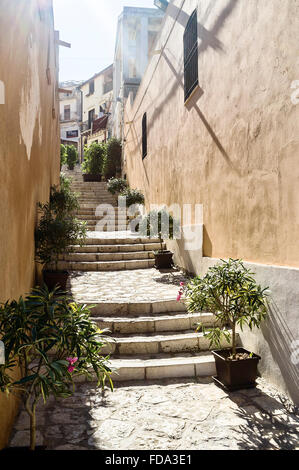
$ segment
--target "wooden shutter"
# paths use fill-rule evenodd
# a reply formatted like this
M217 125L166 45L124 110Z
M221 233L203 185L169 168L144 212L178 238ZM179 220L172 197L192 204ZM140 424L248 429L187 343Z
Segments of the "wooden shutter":
M198 84L198 39L197 16L197 9L192 14L187 24L184 35L184 81L185 101L189 98L191 94Z

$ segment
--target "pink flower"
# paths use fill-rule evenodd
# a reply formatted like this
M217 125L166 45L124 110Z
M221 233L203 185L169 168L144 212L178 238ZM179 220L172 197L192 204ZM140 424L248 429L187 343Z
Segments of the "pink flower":
M177 297L177 301L179 302L181 300L182 294L180 291Z
M75 369L75 368L74 364L78 361L78 357L75 357L73 358L70 357L66 359L69 363L68 371L69 373L73 373Z
M184 287L185 283L184 285L184 282L181 282L180 285L182 287Z

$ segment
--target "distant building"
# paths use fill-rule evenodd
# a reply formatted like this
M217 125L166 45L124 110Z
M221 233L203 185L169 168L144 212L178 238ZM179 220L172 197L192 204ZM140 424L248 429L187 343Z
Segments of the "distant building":
M82 82L69 81L67 82L60 83L60 90L65 90L65 92L60 92L60 123L61 143L65 145L75 145L78 150L80 150L79 146L80 136L80 124L82 120L82 102L80 86Z
M114 62L113 109L113 135L122 139L123 127L123 114L125 102L131 91L133 100L136 95L143 76L145 72L152 51L164 16L164 12L155 8L146 8L124 7L123 11L119 17L118 23Z
M82 93L82 104L81 149L83 150L84 146L89 145L93 142L100 142L105 141L110 137L109 122L109 117L111 110L113 95L113 65L111 65L98 73L88 80L81 84L80 89Z

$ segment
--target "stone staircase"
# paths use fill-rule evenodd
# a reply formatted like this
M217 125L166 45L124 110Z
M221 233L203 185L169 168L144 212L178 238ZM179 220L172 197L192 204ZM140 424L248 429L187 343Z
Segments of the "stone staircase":
M111 366L115 371L112 376L114 381L140 380L183 377L206 376L215 374L214 359L209 350L209 342L204 338L202 333L195 333L196 323L201 322L208 328L216 322L212 314L191 314L187 312L184 303L175 301L179 286L179 281L165 284L162 272L156 283L152 281L158 271L153 269L154 263L153 251L159 248L158 240L141 239L124 230L122 223L126 224L126 214L120 222L121 231L113 232L108 229L101 231L96 230L100 215L96 215L96 210L99 204L108 203L116 207L117 200L108 194L105 183L84 183L80 171L69 172L73 179L72 188L80 193L80 209L77 217L88 222L88 238L84 246L76 246L73 253L62 257L58 268L71 271L70 291L75 301L92 306L92 318L101 331L107 328L110 332L103 353L111 355ZM134 300L122 300L122 293L128 293ZM100 300L108 288L109 300ZM154 291L155 300L146 298L150 292ZM230 347L228 343L224 342L221 347ZM130 282L133 276L136 283ZM154 288L148 287L151 282ZM167 299L164 295L167 288ZM125 272L122 276L118 272Z

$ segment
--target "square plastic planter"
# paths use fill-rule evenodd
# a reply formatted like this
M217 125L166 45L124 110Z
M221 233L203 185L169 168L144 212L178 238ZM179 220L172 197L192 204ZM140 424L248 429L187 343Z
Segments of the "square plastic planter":
M212 351L215 359L217 377L213 377L215 383L228 391L234 391L246 388L254 388L256 385L256 381L258 374L257 368L259 360L262 358L254 353L250 358L242 360L228 360L228 358L231 354L231 350L229 349L222 350ZM237 353L246 353L251 354L250 352L242 348L237 348Z

